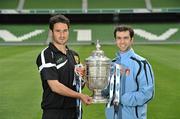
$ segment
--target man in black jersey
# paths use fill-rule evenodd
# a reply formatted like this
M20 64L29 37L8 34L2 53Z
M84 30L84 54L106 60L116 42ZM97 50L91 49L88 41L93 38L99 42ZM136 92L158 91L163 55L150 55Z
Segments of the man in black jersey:
M78 119L78 108L77 99L80 99L83 103L87 105L91 104L92 100L92 98L87 95L80 93L77 92L76 86L74 83L74 71L75 65L80 63L79 56L75 51L69 49L66 44L67 44L68 39L69 35L69 30L70 24L69 19L62 15L55 15L50 18L49 23L49 27L52 33L52 41L47 48L44 49L39 55L36 62L41 78L43 90L43 94L41 106L43 110L42 119ZM79 67L78 72L81 75L83 75L83 69Z

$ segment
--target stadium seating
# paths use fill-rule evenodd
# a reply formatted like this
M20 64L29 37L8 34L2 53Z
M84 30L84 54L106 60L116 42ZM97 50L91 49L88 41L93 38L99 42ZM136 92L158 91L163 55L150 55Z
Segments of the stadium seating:
M65 14L71 18L71 23L77 22L79 20L77 24L72 24L70 40L70 44L87 43L92 43L99 39L103 41L103 43L107 44L112 43L111 41L113 38L111 33L113 28L115 24L119 23L123 23L129 21L128 25L129 24L133 26L136 30L135 36L138 39L136 43L144 43L148 42L153 43L157 43L156 41L163 43L174 42L172 43L179 41L179 31L180 27L176 21L180 12L180 0L151 0L152 10L146 8L145 0L101 0L101 2L96 0L87 0L87 5L85 10L82 5L82 0L76 0L76 2L73 0L45 0L25 0L24 4L22 5L20 10L19 4L19 0L2 0L0 6L0 15L4 15L0 20L14 20L12 24L8 22L5 24L0 22L1 28L0 40L0 44L13 42L20 43L26 43L43 44L47 43L48 35L48 26L47 26L49 14L53 14L60 13ZM83 31L87 30L91 32L88 34L90 41L77 40L82 38L79 31ZM153 24L151 23L150 27L148 22L156 21L156 19L160 19L165 21L164 24ZM136 23L139 19L140 24L143 21L147 21L147 23L140 25ZM2 33L10 34L9 38L4 36L3 37ZM22 21L16 22L19 20L13 15L19 16ZM92 20L95 20L90 26L88 22ZM166 21L173 21L173 23L169 23L166 26ZM144 35L140 35L142 33L150 34L145 37ZM176 13L168 15L169 14L162 14L165 13ZM156 16L155 21L152 17ZM39 21L35 24L33 22L35 21ZM151 12L155 14L147 14ZM153 36L154 40L151 40L151 38ZM18 25L19 22L23 25ZM43 14L47 15L41 17ZM29 23L26 23L27 19ZM33 14L36 15L34 18ZM38 13L40 15L37 17ZM24 14L25 16L21 16ZM163 36L161 39L161 35ZM90 16L83 16L88 15ZM42 20L47 19L44 21ZM38 24L41 23L42 25ZM103 2L103 4L100 3Z

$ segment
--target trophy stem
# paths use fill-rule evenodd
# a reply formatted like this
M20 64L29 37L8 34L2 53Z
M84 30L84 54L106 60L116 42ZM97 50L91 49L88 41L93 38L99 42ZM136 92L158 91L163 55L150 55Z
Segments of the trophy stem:
M107 103L108 100L102 96L101 91L103 90L98 89L94 89L93 92L93 103Z

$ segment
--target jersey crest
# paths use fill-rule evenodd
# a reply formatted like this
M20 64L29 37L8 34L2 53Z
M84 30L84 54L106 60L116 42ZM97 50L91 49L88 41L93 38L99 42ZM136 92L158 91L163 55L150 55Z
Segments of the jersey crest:
M74 56L74 57L76 64L79 64L79 57L75 55Z

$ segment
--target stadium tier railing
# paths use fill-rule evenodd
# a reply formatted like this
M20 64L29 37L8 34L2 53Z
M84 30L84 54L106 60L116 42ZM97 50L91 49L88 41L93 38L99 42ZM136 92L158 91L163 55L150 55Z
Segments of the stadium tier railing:
M71 14L71 24L73 20L74 23L82 23L82 19L84 19L83 23L86 22L88 23L89 21L94 20L94 23L102 23L101 19L99 18L103 19L103 23L108 23L110 22L114 24L119 22L119 18L121 23L126 22L128 22L127 21L132 23L146 21L146 22L159 21L162 23L162 19L167 22L168 21L174 21L178 23L179 23L180 8L159 8L153 9L150 11L147 9L143 8L133 9L128 8L124 9L89 9L85 10L81 9L24 9L19 11L15 9L0 9L0 17L1 15L0 23L4 23L6 24L13 23L17 24L18 23L48 23L48 19L50 15L51 14L55 14L59 13L68 15ZM46 39L45 40L38 42L18 42L20 43L14 42L8 42L0 41L0 45L18 45L16 44L23 45L42 45L47 44ZM161 43L176 43L174 44L180 43L178 38L178 42L155 42L156 43L156 44ZM37 17L38 15L38 19L33 19ZM81 22L77 21L81 19ZM76 44L76 42L74 43L70 43L72 44ZM88 42L84 42L85 45ZM153 42L148 42L153 44L154 42ZM91 41L87 44L92 43ZM143 13L144 14L139 14L139 13ZM156 13L160 13L161 14L156 14ZM98 16L97 20L96 16ZM79 44L83 44L82 42ZM143 43L147 43L147 42L143 42ZM106 42L103 43L106 44Z
M23 14L21 13L26 14L54 14L58 13L67 14L69 13L74 14L72 13L76 14L77 12L77 14L82 13L82 14L87 13L87 14L96 13L106 14L107 13L154 13L159 12L164 13L175 12L179 13L180 12L180 8L155 8L151 10L151 11L145 8L139 8L133 9L129 8L125 8L123 9L89 9L85 10L81 9L25 9L18 11L20 10L12 9L0 9L0 14Z

